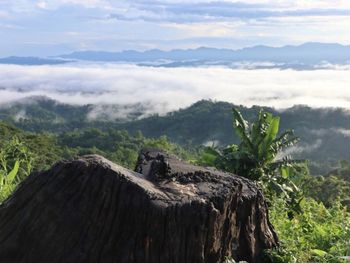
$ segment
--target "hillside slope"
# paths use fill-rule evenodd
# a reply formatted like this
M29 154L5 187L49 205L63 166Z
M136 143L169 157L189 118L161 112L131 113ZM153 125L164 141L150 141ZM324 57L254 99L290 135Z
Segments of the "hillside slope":
M155 138L165 135L172 141L184 145L225 145L231 143L238 143L232 127L232 115L231 110L235 105L225 102L200 101L187 108L172 112L164 116L157 115L139 119L142 114L142 107L135 108L135 112L129 112L129 118L117 119L112 119L105 116L99 116L91 120L91 112L97 107L93 105L76 106L63 104L44 98L40 98L26 103L20 102L6 106L0 107L0 118L26 130L37 132L42 131L47 131L58 133L69 131L76 129L97 128L104 130L113 129L126 130L132 134L136 134L139 130L147 137ZM315 109L305 106L295 106L284 110L278 110L271 108L264 108L281 117L281 130L294 129L296 134L300 139L299 145L286 154L291 154L296 158L304 158L323 163L331 163L335 164L340 160L350 160L350 112L344 109L329 108ZM261 107L256 106L249 108L241 106L239 108L244 116L249 120L254 119ZM116 105L109 106L108 110L117 113L122 109ZM104 112L102 107L102 113L107 114L107 110Z

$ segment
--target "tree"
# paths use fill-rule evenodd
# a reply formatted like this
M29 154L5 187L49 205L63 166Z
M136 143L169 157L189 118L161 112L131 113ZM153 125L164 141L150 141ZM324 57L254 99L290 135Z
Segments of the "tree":
M292 171L300 161L292 160L290 156L283 153L285 149L294 145L298 142L298 138L294 136L293 130L289 130L282 132L279 136L279 130L280 118L262 110L258 113L258 119L252 123L247 122L237 109L233 109L233 114L234 118L233 125L236 132L240 140L239 145L231 144L222 149L211 147L206 148L200 162L213 165L222 170L228 171L258 182L263 189L265 194L271 199L274 196L282 196L287 202L292 211L300 211L299 204L302 198L301 192L295 184L289 179Z

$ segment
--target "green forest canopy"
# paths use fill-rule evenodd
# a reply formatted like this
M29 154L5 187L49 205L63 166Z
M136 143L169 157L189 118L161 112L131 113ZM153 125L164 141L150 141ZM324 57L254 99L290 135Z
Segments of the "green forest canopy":
M17 184L27 176L28 166L32 171L47 169L55 162L63 158L71 158L77 155L96 153L102 155L115 162L130 168L134 166L140 149L144 147L154 147L163 149L175 154L191 162L197 162L203 152L203 146L190 144L178 144L164 135L157 138L144 136L140 131L129 132L120 128L115 122L109 128L106 122L100 127L96 125L86 125L85 121L81 122L81 128L65 129L59 132L51 132L46 128L47 122L34 121L36 129L41 128L39 132L31 132L23 130L5 122L0 122L0 147L3 158L2 166L7 168L1 168L0 178L16 175L15 180L5 180L7 185L0 187L0 201L4 200L15 188ZM288 210L284 203L278 197L270 203L270 211L271 219L282 241L282 246L277 250L266 251L266 257L275 262L345 262L350 255L350 216L343 204L349 207L350 180L349 182L350 166L347 162L341 161L339 168L322 176L315 177L308 174L307 162L293 170L291 178L303 191L304 197L301 203L302 213L295 215L292 219L288 217ZM211 107L203 107L204 115L211 119L210 114L217 104L210 102L202 102L202 106L207 104ZM171 118L174 117L173 121L177 121L174 116L170 115L165 117L151 117L159 121L165 120L170 123ZM188 125L185 117L181 128L181 122L175 125L180 133ZM230 130L233 134L232 115L228 124L221 123L223 129L227 129L226 125L231 126ZM198 131L202 131L199 121L192 119L194 125ZM196 131L192 129L188 136L195 137ZM19 167L15 170L17 161L19 161ZM187 137L186 133L182 133L183 138ZM255 117L248 115L251 120Z
M1 119L27 131L40 132L48 132L58 134L65 132L72 132L76 129L80 130L96 128L106 132L110 129L125 130L135 136L140 130L146 138L158 138L164 135L171 141L184 146L195 146L215 143L223 146L232 143L238 143L238 137L233 133L231 109L233 105L226 102L200 101L187 108L169 113L164 116L155 115L146 118L138 119L142 114L142 108L136 108L134 113L128 115L126 119L115 119L107 118L105 114L92 120L90 114L98 105L77 106L59 103L48 98L34 97L27 101L14 103L0 108L0 119ZM350 160L350 135L350 114L346 110L333 108L315 109L305 106L296 106L282 111L269 108L263 109L281 117L281 131L290 128L295 130L295 134L300 138L300 143L291 153L295 159L310 159L311 174L323 174L339 167L339 160ZM248 121L252 121L262 107L254 106L249 108L240 105L239 109ZM107 105L106 112L120 110L120 105Z

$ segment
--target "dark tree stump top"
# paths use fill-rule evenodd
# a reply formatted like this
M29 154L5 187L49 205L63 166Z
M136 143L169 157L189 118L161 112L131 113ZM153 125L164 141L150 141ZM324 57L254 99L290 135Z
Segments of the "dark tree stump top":
M29 176L9 199L0 206L0 262L53 263L58 262L73 263L158 262L189 262L223 262L227 256L251 262L259 262L261 250L278 245L277 237L268 220L267 207L260 191L249 180L213 169L186 164L175 157L156 150L148 149L141 151L135 173L96 155L85 156L69 161L61 161L47 171Z
M145 180L153 183L156 188L166 193L167 197L166 203L193 201L194 200L201 200L205 202L209 202L216 198L224 198L232 194L232 190L236 188L246 197L259 195L260 193L255 184L248 179L232 174L223 172L211 167L202 167L189 164L182 161L175 156L166 153L155 149L145 149L141 151L135 171L143 175Z

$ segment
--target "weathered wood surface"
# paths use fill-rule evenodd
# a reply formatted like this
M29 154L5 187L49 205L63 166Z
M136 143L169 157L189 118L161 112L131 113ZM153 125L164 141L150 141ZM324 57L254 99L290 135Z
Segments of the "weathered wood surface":
M167 263L223 262L227 256L250 262L259 262L262 249L275 246L278 242L277 237L268 220L267 206L261 193L251 182L243 178L211 169L189 165L169 155L152 150L144 150L140 155L135 173L96 155L85 156L71 161L61 161L49 170L38 174L33 174L23 182L13 196L0 206L0 262L31 263L114 263L118 262Z

